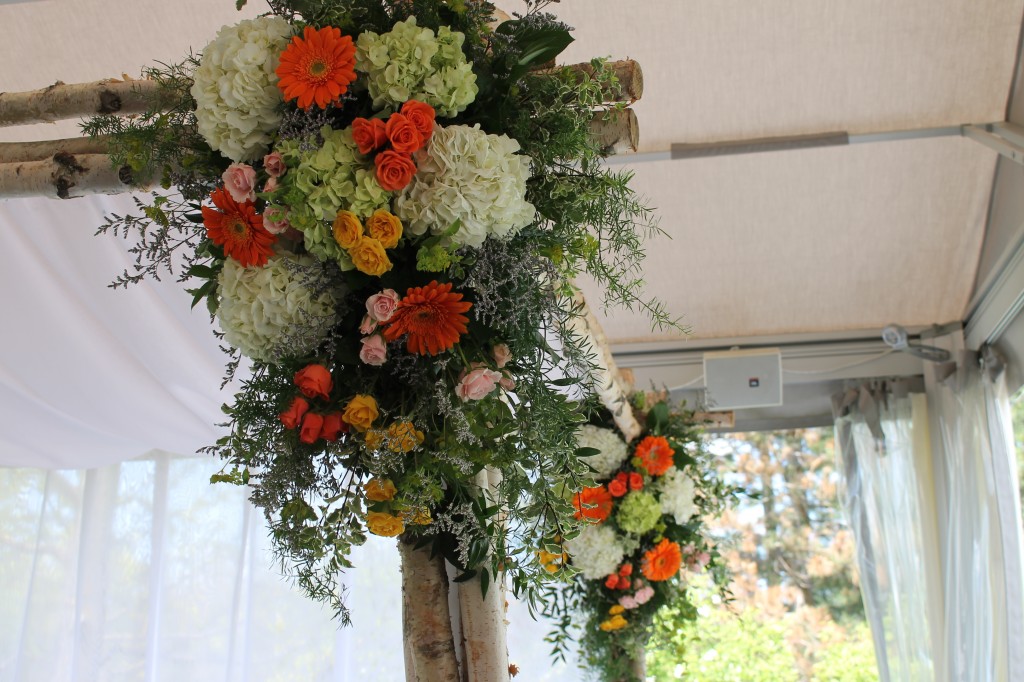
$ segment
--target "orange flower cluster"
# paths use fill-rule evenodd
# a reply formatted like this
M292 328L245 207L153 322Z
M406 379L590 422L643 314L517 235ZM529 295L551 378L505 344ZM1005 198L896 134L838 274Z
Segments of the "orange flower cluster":
M622 497L630 490L642 490L644 483L642 475L636 472L619 472L615 478L608 483L608 489L611 495L617 498Z
M668 580L679 572L682 562L682 558L680 546L664 537L660 543L650 550L645 552L642 567L643 574L652 582Z
M278 83L286 102L296 98L298 108L306 110L315 105L322 109L339 100L356 78L355 69L355 46L350 36L343 36L338 28L325 27L318 30L307 24L302 38L295 36L280 57L280 63L276 71Z
M216 209L205 206L201 207L201 212L208 236L214 244L223 247L225 254L237 261L244 267L265 266L269 257L273 252L272 246L278 239L264 228L262 216L256 213L255 205L249 201L240 203L234 200L223 186L211 192L211 197Z
M578 494L573 497L573 504L576 509L575 518L580 519L588 519L597 523L605 521L611 513L614 499L604 485L591 488L585 488Z
M334 385L328 368L318 364L312 364L295 373L294 381L300 392L307 397L295 396L287 409L279 415L280 422L289 430L299 428L299 441L310 445L321 439L328 441L336 441L342 433L348 430L340 412L335 411L324 414L310 411L311 406L307 398L312 399L329 400Z
M607 589L620 590L625 590L631 588L631 582L630 577L633 570L633 565L627 562L621 566L617 572L609 575L604 584Z
M640 459L640 465L652 476L662 475L673 465L675 452L669 444L666 438L659 436L647 436L638 445L634 454Z
M375 154L376 177L382 188L388 191L399 191L409 183L417 171L412 154L425 146L432 135L436 112L430 105L416 100L409 100L403 104L400 111L389 116L386 122L380 119L356 118L352 124L353 138L362 154L366 155Z
M407 335L407 348L410 353L435 355L453 347L467 331L468 318L463 314L471 308L472 303L463 301L462 293L452 293L452 283L440 284L433 281L426 286L410 288L399 303L384 332L385 339L390 342Z

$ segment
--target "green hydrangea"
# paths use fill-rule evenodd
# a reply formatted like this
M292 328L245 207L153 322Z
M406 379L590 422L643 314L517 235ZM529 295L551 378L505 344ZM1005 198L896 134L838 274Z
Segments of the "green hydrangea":
M445 248L439 245L432 246L424 246L419 249L417 253L417 269L421 271L430 272L441 272L448 269L451 264L451 256Z
M415 17L409 17L406 21L397 23L390 32L381 35L373 32L361 33L357 40L356 69L368 75L368 88L375 108L395 111L408 99L417 99L433 106L440 117L453 117L473 102L478 92L476 77L462 50L465 35L444 26L440 27L436 35L431 29L418 27Z
M616 514L615 521L623 531L637 535L641 535L655 528L661 517L661 505L653 494L643 491L634 491L627 494L620 503Z
M288 217L290 224L304 233L304 242L308 251L322 261L334 261L344 270L352 269L353 265L347 253L337 245L333 237L332 223L339 210L349 210L361 218L367 218L376 210L390 206L390 193L383 189L377 181L372 162L360 153L352 137L351 129L335 130L326 125L321 130L323 145L314 149L303 149L299 140L285 140L277 146L289 170L281 179L281 187L275 194L275 200L289 207Z

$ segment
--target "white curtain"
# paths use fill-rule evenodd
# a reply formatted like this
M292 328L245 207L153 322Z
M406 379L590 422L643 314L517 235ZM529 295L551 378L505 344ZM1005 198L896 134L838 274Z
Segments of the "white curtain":
M948 519L944 540L945 589L946 593L944 651L951 679L983 682L1024 679L1024 635L1021 630L1024 608L1022 584L1020 506L1009 404L1000 360L989 350L981 359L968 353L960 360L958 370L939 386L934 397L944 453Z
M839 467L844 477L844 505L856 539L861 588L872 632L881 682L908 682L944 680L936 660L940 653L937 645L942 615L941 575L936 539L935 511L925 395L911 392L907 382L875 382L835 396Z
M89 470L0 469L0 680L7 682L144 682L195 680L228 682L349 680L404 681L398 556L393 540L374 538L356 552L347 583L354 627L339 629L325 608L308 600L279 575L270 552L263 518L247 503L243 488L207 482L219 463L208 458L180 458L156 452L150 458ZM509 610L511 658L527 680L577 680L580 674L573 668L548 662L547 624L532 621L523 605L512 603Z

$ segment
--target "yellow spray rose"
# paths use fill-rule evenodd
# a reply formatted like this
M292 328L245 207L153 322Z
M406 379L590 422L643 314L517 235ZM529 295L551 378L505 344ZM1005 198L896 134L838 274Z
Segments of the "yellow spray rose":
M366 431L364 438L366 449L372 451L380 449L385 437L385 433L379 429L370 429Z
M387 443L388 449L394 452L408 452L419 446L424 440L424 435L422 431L417 431L411 421L402 421L393 423L388 428L388 436Z
M628 621L621 615L613 615L610 619L603 621L600 625L600 630L607 632L617 630L625 627L628 625Z
M380 241L372 238L362 237L353 246L348 249L348 253L357 270L365 274L379 277L392 269L393 265L386 253Z
M386 479L372 478L363 485L363 488L367 499L374 502L380 502L392 500L398 491L390 479Z
M396 247L403 233L403 225L398 217L386 210L380 209L373 213L366 223L366 229L370 237L378 240L385 249Z
M343 210L338 212L337 216L333 224L333 233L335 240L339 246L345 249L349 249L356 245L364 233L364 228L358 217L353 213L347 210Z
M408 522L415 525L430 525L432 522L432 518L429 509L421 508L422 509L417 509Z
M368 512L366 518L367 526L370 532L377 535L387 537L394 537L400 534L404 531L404 524L401 518L384 512Z
M357 394L346 406L342 415L342 420L360 432L365 432L373 423L378 418L379 413L376 401L372 396L361 394Z

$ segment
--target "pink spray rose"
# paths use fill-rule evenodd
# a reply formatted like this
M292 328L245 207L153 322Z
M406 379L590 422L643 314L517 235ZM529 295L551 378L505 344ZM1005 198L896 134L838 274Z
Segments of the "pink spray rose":
M270 177L264 186L262 191L265 193L270 193L275 191L278 187L278 180L274 177Z
M377 366L383 365L386 361L387 357L387 353L386 344L382 336L378 334L366 337L361 340L362 347L360 351L360 360L368 365Z
M271 178L277 178L283 175L286 170L286 165L280 153L275 151L264 156L263 163L266 171Z
M513 391L516 385L514 379L506 372L501 372L501 378L499 381L499 383L504 390L509 391Z
M481 400L492 392L502 377L500 373L484 367L480 367L469 372L463 376L456 387L456 393L462 401L475 400Z
M629 595L625 595L619 599L619 604L626 609L633 609L638 608L639 604L633 596Z
M366 302L366 307L368 315L374 320L379 323L385 323L389 321L393 315L401 298L395 290L389 289L385 289L381 293L370 296Z
M503 343L493 345L492 354L498 368L500 369L504 368L511 358L511 352L508 345Z
M359 330L361 334L367 335L373 333L377 327L377 322L369 315L365 315L362 319Z
M256 172L251 166L241 163L232 163L225 171L222 176L225 188L234 200L240 203L255 201Z
M654 590L651 586L647 585L636 592L634 597L638 605L646 604L654 595Z
M290 224L287 219L287 209L277 206L268 206L263 213L263 223L268 232L272 234L278 235L282 234L290 228Z

